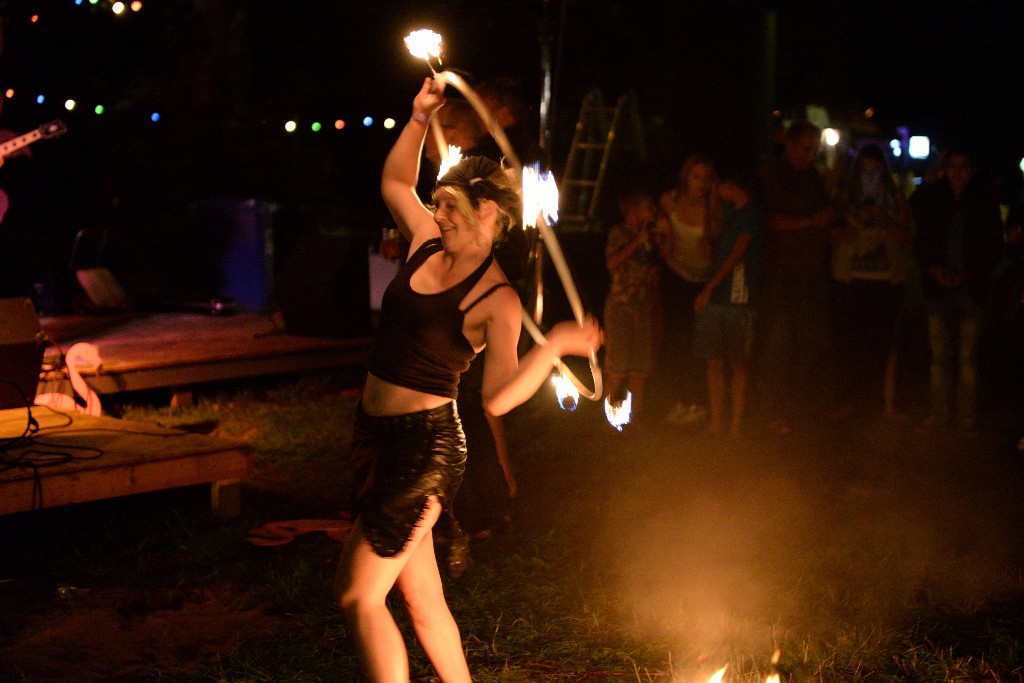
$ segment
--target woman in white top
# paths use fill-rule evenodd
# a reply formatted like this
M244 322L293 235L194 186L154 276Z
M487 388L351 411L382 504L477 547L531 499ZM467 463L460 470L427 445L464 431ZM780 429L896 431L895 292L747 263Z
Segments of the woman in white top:
M673 404L667 417L670 422L684 424L700 422L705 412L702 407L705 390L701 366L692 355L692 336L694 320L693 302L710 277L714 245L722 220L721 204L713 190L715 178L712 159L696 152L685 159L680 169L676 186L660 195L659 206L658 233L662 235L661 252L665 265L662 282L663 335L659 357L661 368L659 375L670 392L665 398Z

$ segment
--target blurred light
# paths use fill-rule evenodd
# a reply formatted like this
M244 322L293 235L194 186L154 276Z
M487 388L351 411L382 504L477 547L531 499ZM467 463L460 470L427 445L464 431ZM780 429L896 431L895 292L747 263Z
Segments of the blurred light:
M153 112L150 116L150 120L153 122L157 122L161 120L161 115L157 112Z
M908 151L910 157L916 159L926 159L930 154L930 139L926 136L910 136L909 140Z
M34 14L34 15L31 16L31 22L33 23L37 23L39 19L39 15Z
M293 120L288 120L285 125L285 130L290 133L295 131L297 128L297 123Z
M395 119L389 117L384 121L383 125L385 129L392 129L395 127L396 123Z
M321 131L323 125L319 122L315 122L311 124L311 129L313 132L317 132Z
M334 123L334 125L335 129L340 130L344 128L345 126L345 121L341 119L337 119Z
M84 0L75 0L75 5L81 5L83 1Z
M76 107L76 101L72 99L65 100L64 106L66 110L71 111Z
M95 106L94 111L97 115L100 115L104 113L105 109L103 105L101 104L100 104Z
M836 146L840 140L840 134L838 130L833 128L825 128L822 132L822 136L825 143L830 146Z
M374 121L372 117L371 116L367 116L363 118L362 122L365 127L369 127L373 125Z
M871 117L872 119L875 114L875 110L872 108L874 107L870 107L865 110L864 114L866 118L870 119Z
M139 0L134 0L131 4L131 10L134 12L139 12L142 8L142 2Z
M90 4L95 5L98 3L98 0L89 0Z
M897 139L890 140L890 147L892 151L893 156L898 158L902 156L902 148L901 141Z
M118 15L122 14L126 10L125 6L123 2L118 1L112 4L111 9L114 13Z
M1022 158L1020 162L1019 167L1023 173L1024 171L1024 158Z
M43 104L45 100L45 96L41 94L37 96L36 101L37 104Z
M14 88L10 88L5 91L5 96L9 99L13 98L14 96Z

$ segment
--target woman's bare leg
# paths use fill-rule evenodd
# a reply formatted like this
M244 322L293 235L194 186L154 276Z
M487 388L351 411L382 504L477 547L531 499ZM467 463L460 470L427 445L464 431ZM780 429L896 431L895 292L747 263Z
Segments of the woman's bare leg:
M400 632L386 604L386 598L400 575L419 546L426 545L432 554L431 530L440 513L441 507L436 499L432 499L402 553L394 557L384 558L375 553L358 519L342 553L337 572L336 583L340 604L349 626L355 636L360 657L369 680L380 683L406 683L409 679L407 652Z
M397 587L401 590L414 630L438 677L445 683L470 683L471 679L464 653L460 634L455 621L446 603L433 545L429 538L414 548L397 581Z

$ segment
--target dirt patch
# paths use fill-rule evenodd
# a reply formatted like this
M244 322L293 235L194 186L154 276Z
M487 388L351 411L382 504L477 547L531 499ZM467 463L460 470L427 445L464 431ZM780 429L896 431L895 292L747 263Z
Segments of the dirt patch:
M124 590L80 591L68 593L65 609L35 618L15 645L0 649L0 680L29 680L35 683L93 682L130 679L152 674L156 671L194 671L215 657L242 645L270 637L282 627L281 621L250 605L246 597L231 594L226 588L218 591L205 589L150 592Z

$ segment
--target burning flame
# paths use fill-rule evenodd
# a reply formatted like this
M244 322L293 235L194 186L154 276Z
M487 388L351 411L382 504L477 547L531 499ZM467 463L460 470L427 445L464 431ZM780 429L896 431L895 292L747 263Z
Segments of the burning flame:
M415 57L420 58L425 60L430 67L430 57L437 59L440 65L440 57L442 46L442 37L438 34L428 29L420 29L409 34L404 40L409 52Z
M728 665L724 666L716 672L709 678L708 683L720 683L723 679Z
M439 171L437 177L439 179L447 173L449 169L450 169L459 163L462 160L461 147L453 145L448 145L448 151L441 162Z
M548 225L552 225L558 221L558 205L559 197L558 190L553 174L549 171L543 173L539 172L539 164L523 167L523 227L537 226L540 219L546 220Z
M611 403L610 397L606 397L604 406L606 418L611 426L621 432L624 425L628 424L631 418L632 398L631 392L627 392L626 396L622 401L615 404Z
M569 379L564 376L561 372L556 372L552 377L552 382L555 388L556 394L560 407L564 410L575 411L578 405L579 396L579 392Z

